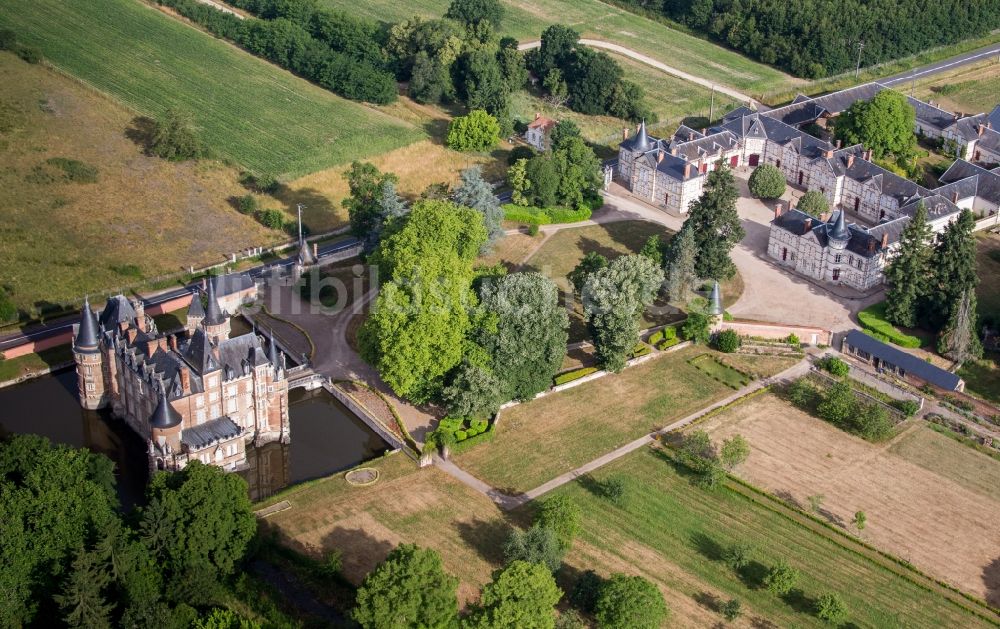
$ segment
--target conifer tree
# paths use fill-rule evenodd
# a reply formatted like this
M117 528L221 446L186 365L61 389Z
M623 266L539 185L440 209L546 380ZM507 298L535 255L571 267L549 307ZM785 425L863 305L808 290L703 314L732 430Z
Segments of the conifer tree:
M932 330L940 330L952 317L953 313L968 290L974 290L978 282L976 271L976 243L973 234L975 219L971 211L963 210L955 221L948 225L944 232L940 233L931 260L932 282L922 309L925 321Z
M690 223L693 227L696 253L695 270L698 276L704 279L722 280L731 278L737 270L730 257L730 251L745 235L736 208L738 193L732 171L723 165L709 174L702 196L691 206L690 213L685 224Z
M948 322L938 339L938 352L961 364L970 359L982 358L982 346L977 334L976 296L974 289L968 289L962 296L954 309Z
M69 576L60 594L53 597L65 613L64 619L70 627L86 627L91 628L110 627L109 616L114 606L107 602L102 591L109 582L108 570L95 554L80 548L76 553Z
M927 293L929 281L931 257L933 253L931 238L932 232L927 222L927 211L922 200L901 235L899 252L885 270L885 279L889 286L886 296L886 317L890 322L907 327L916 327L920 303Z
M461 171L461 185L455 190L454 201L459 204L476 210L483 215L484 223L487 230L488 240L483 246L483 252L487 251L500 239L505 235L502 226L504 213L499 200L492 188L482 177L480 167L472 167Z
M698 279L695 271L696 249L693 227L690 223L686 223L670 243L666 262L667 278L666 287L671 301L678 303L686 303L690 295L695 289Z

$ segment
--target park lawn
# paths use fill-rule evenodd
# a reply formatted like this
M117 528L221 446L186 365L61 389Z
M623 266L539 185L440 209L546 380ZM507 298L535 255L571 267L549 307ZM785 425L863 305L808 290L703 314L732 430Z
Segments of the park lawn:
M532 236L522 233L508 234L495 243L491 250L478 258L476 265L484 267L502 264L510 271L516 271L525 261L542 243L542 236Z
M46 60L62 70L118 100L145 117L160 115L169 107L180 107L192 115L206 144L215 154L255 171L289 178L393 149L427 137L424 130L402 122L371 107L345 100L144 4L133 0L89 0L85 2L64 2L57 0L10 0L0 16L0 27L13 29L24 42L40 48Z
M797 514L768 499L739 488L731 482L713 492L699 489L663 455L658 446L639 450L553 492L572 497L582 508L581 532L566 560L572 574L591 568L605 576L611 571L639 574L653 580L665 594L676 626L715 626L721 618L708 610L727 600L737 597L744 605L744 616L752 627L825 627L812 613L812 601L825 592L837 592L846 602L853 626L931 628L992 626L948 601L936 591L930 591L875 564L859 553L865 551L826 529L798 518ZM782 557L801 572L798 593L782 598L756 586L762 569ZM741 577L719 560L722 549L738 541L754 544L758 558ZM601 483L612 476L625 480L626 496L620 507L601 495Z
M998 104L1000 91L1000 63L994 57L989 60L960 68L916 82L914 92L915 97L925 101L932 100L946 110L963 112L967 114L988 113Z
M266 517L265 527L278 532L282 544L318 557L335 548L343 553L343 575L356 586L398 543L412 543L435 549L441 554L445 570L460 579L459 596L464 602L478 597L478 591L502 560L501 547L507 536L508 526L494 502L433 467L419 470L414 462L400 452L365 465L379 469L380 479L370 487L353 487L340 474L290 490L267 501L288 500L292 508Z
M749 378L730 366L718 360L712 355L706 353L691 359L690 363L710 377L726 385L733 389L738 389L749 384Z
M583 37L609 41L635 50L675 68L736 88L758 94L766 91L790 88L805 82L720 46L597 0L504 0L506 10L499 33L514 37L523 42L539 39L542 31L550 25L558 23L575 28ZM363 4L346 0L321 0L321 4L382 22L395 22L417 15L425 17L441 17L447 9L450 0L417 0L405 3L388 0L372 0Z
M6 263L2 282L18 308L32 316L50 304L81 304L84 295L135 286L184 269L222 262L224 255L251 246L263 246L283 241L288 237L236 212L226 200L246 192L238 183L238 170L213 160L177 163L144 156L140 147L126 137L135 114L121 104L44 65L29 65L11 54L0 52L0 129L0 159L5 167L0 170L0 258ZM72 158L96 169L96 184L66 181L58 171L45 163L50 158Z
M168 333L179 329L186 325L187 321L187 314L188 308L185 307L180 309L168 312L162 313L153 317L155 325L160 332L164 333Z
M980 280L977 289L977 310L980 318L990 318L995 324L1000 324L1000 235L992 234L987 231L977 233L977 274Z
M708 376L687 362L691 358L707 351L702 347L689 347L658 357L649 362L568 390L553 394L501 411L494 440L454 456L458 465L488 483L510 493L523 492L584 464L635 439L665 426L733 393L732 389Z
M889 451L914 464L951 480L994 501L1000 502L1000 462L961 443L922 425L919 430L908 431L892 443Z
M61 366L73 362L72 350L69 343L36 353L28 354L10 359L0 359L0 382L9 381L27 375L37 373L56 366Z

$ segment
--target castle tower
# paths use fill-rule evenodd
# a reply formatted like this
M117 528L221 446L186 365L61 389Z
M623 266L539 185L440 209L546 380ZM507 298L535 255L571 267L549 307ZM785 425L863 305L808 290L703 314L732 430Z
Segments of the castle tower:
M724 311L722 304L721 293L720 287L718 281L714 281L709 301L708 313L714 323L717 323L723 319Z
M828 230L829 246L833 249L838 250L844 250L849 242L852 235L846 225L845 218L845 214L844 210L838 210L832 229Z
M100 345L100 328L95 314L90 308L89 299L85 299L79 324L75 328L74 340L72 348L78 378L80 403L84 408L92 410L104 407L107 403L105 392L106 388L104 364L104 358Z
M205 317L205 311L201 299L200 291L196 291L192 293L192 298L187 313L185 329L189 334L194 332L194 330L198 328Z
M205 310L205 315L201 323L207 337L212 341L217 343L228 338L230 331L230 323L229 319L222 310L217 300L215 290L215 282L210 279L207 283L207 306Z
M160 470L173 468L170 461L174 455L181 453L181 444L180 439L182 416L173 406L168 399L166 389L161 380L159 388L159 399L157 405L149 418L151 433L150 437L154 444L154 449L157 458L154 462L151 457L150 464L151 468Z

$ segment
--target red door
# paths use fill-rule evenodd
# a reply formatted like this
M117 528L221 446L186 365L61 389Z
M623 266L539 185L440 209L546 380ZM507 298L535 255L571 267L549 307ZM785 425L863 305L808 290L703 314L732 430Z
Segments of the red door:
M804 177L804 175L803 171L799 171L798 176L798 185L802 185Z
M739 155L735 155L730 158L730 167L735 169L738 165L739 161Z
M759 163L759 154L751 154L749 157L749 165L752 167L756 167Z

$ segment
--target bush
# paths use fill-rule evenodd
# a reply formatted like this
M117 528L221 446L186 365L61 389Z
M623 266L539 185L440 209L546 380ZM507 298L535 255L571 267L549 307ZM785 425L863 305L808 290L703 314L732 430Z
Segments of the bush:
M8 322L17 319L19 312L5 289L0 288L0 322Z
M580 576L569 595L569 601L572 606L587 614L592 614L596 608L597 601L605 581L602 577L592 570L587 570Z
M16 40L17 40L15 31L8 29L0 29L0 50L13 50L16 44Z
M793 568L782 558L773 566L768 571L763 580L763 583L767 590L780 596L788 594L795 586L799 577L799 572Z
M29 46L19 45L14 49L17 56L27 63L34 64L40 63L43 57L41 51L37 48Z
M596 372L599 370L595 367L585 367L557 375L554 379L554 385L556 386L570 382L581 378Z
M757 551L754 546L747 542L739 542L727 547L723 553L723 561L733 570L738 571L748 566L753 560Z
M897 409L907 417L911 417L917 413L920 409L920 405L917 401L908 399L906 400L894 400L889 404Z
M596 607L595 616L601 629L658 629L668 615L669 611L662 594L657 586L643 577L615 574L603 585Z
M643 343L638 343L633 349L631 353L631 358L636 358L650 354L652 352L652 348L650 346Z
M539 225L533 223L528 226L528 235L531 237L536 237L539 232Z
M264 210L258 210L255 214L256 220L266 227L273 229L282 229L285 222L285 217L284 213L276 209L266 209Z
M619 476L611 476L601 483L601 491L604 497L608 499L613 503L620 506L624 501L626 497L626 485L624 479Z
M254 215L258 209L258 204L256 198L251 194L247 194L239 198L237 205L237 208L240 213L247 215Z
M472 111L467 115L454 118L449 127L446 142L447 146L455 150L467 152L472 151L485 151L495 146L500 141L500 126L498 120L481 108Z
M592 204L587 204L575 209L559 208L541 208L511 204L504 204L504 220L532 225L540 225L572 223L590 220L592 213Z
M171 161L183 161L200 157L205 153L204 148L197 134L192 120L189 114L175 109L168 109L165 114L155 121L149 147L150 153L161 158Z
M96 167L77 160L59 157L46 159L47 164L63 171L65 178L70 181L76 183L96 183L98 171Z
M841 377L849 375L850 370L849 365L844 361L836 357L828 356L817 361L818 366L835 376Z
M681 333L685 339L697 343L706 344L710 339L710 321L708 316L702 313L696 312L691 312L682 326Z
M797 347L801 345L799 337L793 333L788 335L784 341L789 344Z
M885 317L885 302L881 302L858 312L858 320L866 331L879 340L892 343L905 348L919 348L922 343L921 338L903 333L890 323Z
M818 598L815 605L815 613L818 618L829 624L836 625L840 625L847 619L848 613L847 607L843 600L836 593L825 593Z
M714 342L715 349L724 353L732 353L738 350L742 342L741 338L735 330L727 329L721 331L715 335Z
M657 349L661 351L665 350L678 344L682 341L678 338L673 338L671 339L667 339L656 345Z
M748 182L749 190L755 197L765 199L775 199L781 197L785 190L786 186L785 178L781 171L775 166L768 164L762 164L755 169L751 175Z
M454 433L457 442L465 441L468 437L468 433L464 430L458 430Z
M739 618L742 613L742 607L741 602L737 599L731 599L723 604L720 609L720 612L727 621L733 621Z

